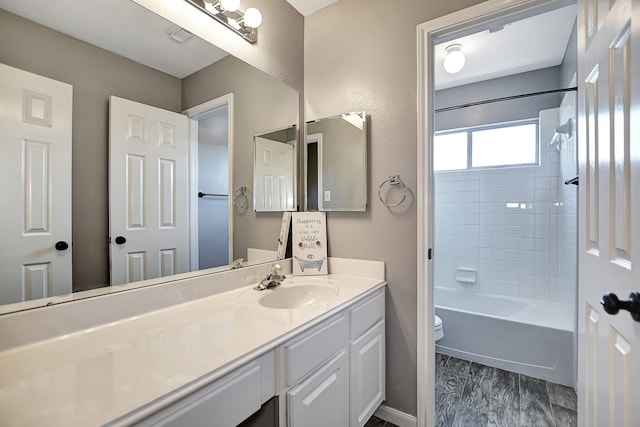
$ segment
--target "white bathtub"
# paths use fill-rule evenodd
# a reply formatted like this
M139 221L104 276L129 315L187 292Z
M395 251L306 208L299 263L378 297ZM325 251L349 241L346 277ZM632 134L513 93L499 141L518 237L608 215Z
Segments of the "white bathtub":
M436 351L445 354L487 365L573 387L575 386L575 359L573 310L556 303L540 302L521 299L472 293L436 287L435 294L436 314L443 320L444 338L436 343Z

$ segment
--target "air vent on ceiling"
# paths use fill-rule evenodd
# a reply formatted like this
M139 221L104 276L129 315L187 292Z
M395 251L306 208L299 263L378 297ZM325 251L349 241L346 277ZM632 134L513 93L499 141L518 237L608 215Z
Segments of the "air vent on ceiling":
M181 27L175 25L171 25L173 26L168 27L165 31L172 39L179 43L183 43L190 39L193 35L193 34Z

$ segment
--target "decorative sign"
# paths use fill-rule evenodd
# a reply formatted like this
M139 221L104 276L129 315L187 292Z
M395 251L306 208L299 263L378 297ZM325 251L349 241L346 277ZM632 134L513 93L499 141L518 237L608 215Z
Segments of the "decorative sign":
M291 212L284 212L283 215L280 232L278 240L277 259L281 260L285 258L287 245L288 241L291 218L292 217Z
M326 231L326 212L293 212L292 222L293 272L294 275L324 275L328 273L327 262Z

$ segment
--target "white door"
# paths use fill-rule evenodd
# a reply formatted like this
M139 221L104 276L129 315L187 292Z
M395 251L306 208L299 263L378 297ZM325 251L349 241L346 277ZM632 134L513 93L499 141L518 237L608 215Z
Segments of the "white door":
M189 228L188 165L189 119L183 115L112 96L110 100L110 155L109 180L111 285L119 284L176 274L189 271Z
M579 426L638 426L640 418L640 322L633 320L628 312L623 310L616 315L607 314L600 302L605 292L615 293L620 300L627 300L632 292L640 291L640 126L640 24L640 0L619 0L605 1L579 0L578 32L579 76L579 143L580 197L579 256L580 269L578 335ZM611 298L608 305L614 305Z
M256 136L255 141L256 158L255 167L256 178L255 199L255 211L288 211L293 210L294 190L293 180L294 148L293 144L280 142Z
M0 187L0 304L12 303L72 292L71 208L72 86L68 84L0 64L0 179L3 183Z

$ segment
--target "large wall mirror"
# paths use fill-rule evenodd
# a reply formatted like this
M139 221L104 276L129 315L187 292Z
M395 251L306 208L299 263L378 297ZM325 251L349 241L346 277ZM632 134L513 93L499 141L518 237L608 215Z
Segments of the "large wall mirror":
M367 122L365 112L351 112L307 122L306 127L306 137L305 166L306 210L329 211L366 211L367 197Z
M88 2L81 0L50 2L0 0L0 62L14 68L66 83L73 87L71 168L72 173L71 200L72 235L68 251L72 256L72 282L66 285L73 297L54 297L55 302L106 293L169 280L178 276L156 278L140 273L141 283L112 286L109 251L117 243L109 231L109 98L113 96L174 113L191 112L191 138L199 134L200 140L188 151L201 156L190 159L188 202L175 212L176 216L190 215L190 260L185 270L208 268L228 269L232 260L247 258L253 249L259 251L263 262L265 252L276 254L282 211L256 212L253 205L254 136L270 129L289 129L289 143L296 141L299 117L299 92L129 0L112 0L108 2ZM1 312L41 306L52 299L37 299L58 294L45 287L28 294L29 304L0 298ZM247 206L233 206L233 192L243 188ZM213 256L195 252L199 250L216 251L224 251ZM164 273L182 273L185 269L164 269ZM2 287L23 285L3 280ZM6 263L0 263L0 274L5 276ZM10 186L12 182L4 177L1 186ZM53 278L44 272L43 283ZM296 207L294 190L291 205ZM295 170L292 179L295 188Z

